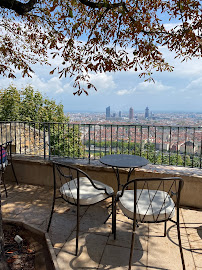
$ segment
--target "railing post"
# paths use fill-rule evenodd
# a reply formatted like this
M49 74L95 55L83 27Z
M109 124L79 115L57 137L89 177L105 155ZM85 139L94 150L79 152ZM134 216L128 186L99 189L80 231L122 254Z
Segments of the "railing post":
M161 162L162 166L164 162L163 158L164 160L164 126L162 126L162 158ZM165 164L164 163L164 165L165 165Z
M186 167L186 159L187 145L187 127L185 127L185 144L184 157L184 167Z
M155 145L154 158L154 164L156 164L156 157L157 143L157 136L156 125L155 127L155 132L154 130L155 138Z
M74 129L75 125L74 123L73 125L73 129L72 127L73 133L73 158L75 158L75 135L74 137L75 127Z
M140 126L140 134L141 132L140 137L140 156L142 156L142 134L143 136L142 131L143 126Z
M24 153L26 156L26 122L24 122Z
M113 133L112 128L112 124L111 126L111 155L112 153L112 139L113 141L112 135L112 131Z
M44 161L46 158L46 144L45 131L45 123L43 123L43 127L44 139Z
M50 142L51 144L50 139L50 123L48 123L48 137L49 151L49 161L50 159L51 151L51 147Z
M179 126L177 129L177 165L178 165L179 151Z
M193 150L192 163L192 169L194 167L194 163L195 151L195 128L193 128L193 143L192 147L193 145Z
M201 141L200 154L200 170L202 166L201 167L202 163L201 165L202 161L201 163L202 157L202 131L201 134Z
M89 127L89 149L88 162L90 165L90 145L91 147L90 142L91 137L90 136L90 124L88 125Z
M94 160L95 158L95 144L96 146L95 137L95 123L94 126Z

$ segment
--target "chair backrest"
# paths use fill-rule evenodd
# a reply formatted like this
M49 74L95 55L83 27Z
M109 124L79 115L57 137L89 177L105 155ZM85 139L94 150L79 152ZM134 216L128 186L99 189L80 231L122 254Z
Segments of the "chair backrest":
M175 212L175 208L177 208L177 216L179 215L180 197L182 188L184 183L181 177L171 177L169 178L161 178L135 179L130 181L124 185L122 191L118 192L117 199L120 203L121 207L125 209L128 208L126 213L129 217L141 222L158 222L165 221L172 218Z
M107 194L108 194L106 188L104 188L97 183L97 181L91 179L88 174L83 171L82 170L77 168L70 165L65 164L56 162L53 162L54 187L55 193L58 189L60 195L64 200L69 202L73 204L75 204L79 203L79 201L81 190L80 186L83 184L84 185L88 188L92 187L97 190L102 190Z

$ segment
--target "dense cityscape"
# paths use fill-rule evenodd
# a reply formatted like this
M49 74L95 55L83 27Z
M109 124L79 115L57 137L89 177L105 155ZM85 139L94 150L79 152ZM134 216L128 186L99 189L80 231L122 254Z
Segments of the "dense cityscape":
M136 153L150 157L152 162L157 162L153 159L159 158L159 163L167 163L171 164L171 158L173 158L173 164L184 164L187 162L187 166L194 166L199 167L201 163L202 119L202 113L174 112L161 113L159 112L151 112L148 106L143 112L135 112L133 108L129 108L128 112L113 112L109 105L106 109L105 113L69 113L70 123L72 124L79 125L79 129L81 133L81 138L84 145L86 145L86 149L89 149L89 140L90 144L91 153L103 152L115 152Z
M69 118L71 123L78 123L82 124L83 123L88 124L86 123L97 124L111 124L116 125L127 124L144 125L167 126L176 126L197 127L202 127L202 113L182 112L152 112L147 106L144 111L140 112L136 112L132 107L128 109L129 110L124 112L120 111L116 112L111 110L110 106L106 108L106 112L94 113L88 112L68 113Z

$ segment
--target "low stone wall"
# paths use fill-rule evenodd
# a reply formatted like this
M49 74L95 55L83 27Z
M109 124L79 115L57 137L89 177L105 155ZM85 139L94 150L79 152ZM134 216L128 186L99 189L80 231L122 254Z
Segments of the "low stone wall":
M175 176L182 177L184 181L184 186L182 192L181 201L181 205L184 206L202 209L202 169L197 169L178 167L171 166L149 165L145 166L145 167L137 169L132 174L130 179L137 178L169 177L173 177ZM24 183L29 184L38 185L53 186L53 177L51 161L44 160L41 158L31 157L15 156L13 159L16 175L18 179L19 183ZM117 182L115 174L112 168L104 166L98 161L92 161L89 165L87 160L65 159L58 159L57 157L57 161L65 162L69 164L74 165L78 167L87 173L88 173L91 178L98 180L113 187L116 192L117 190ZM14 180L14 179L10 165L6 170L5 177L6 181L10 181ZM128 170L122 169L120 172L120 178L122 184L126 182Z

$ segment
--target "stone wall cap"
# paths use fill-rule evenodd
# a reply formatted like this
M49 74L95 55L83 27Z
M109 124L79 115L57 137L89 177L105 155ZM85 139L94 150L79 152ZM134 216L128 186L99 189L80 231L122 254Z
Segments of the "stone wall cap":
M36 156L14 155L13 154L13 159L17 161L31 162L43 164L41 165L51 165L53 160L54 161L82 167L86 167L86 166L94 170L103 170L110 171L113 169L112 168L102 164L99 160L92 160L91 159L90 164L88 159L65 158L61 157L51 157L51 159L45 159L42 157ZM189 176L202 177L202 169L198 168L189 168L180 166L162 165L157 165L149 164L145 166L140 168L135 169L138 171L157 173L163 174L184 175ZM128 172L128 169L120 169L120 172Z

